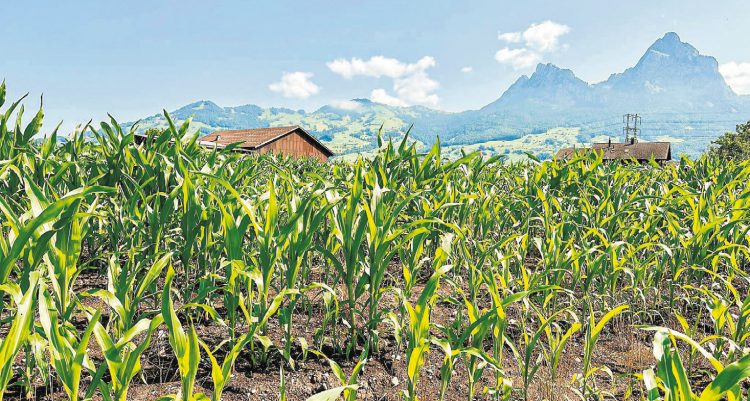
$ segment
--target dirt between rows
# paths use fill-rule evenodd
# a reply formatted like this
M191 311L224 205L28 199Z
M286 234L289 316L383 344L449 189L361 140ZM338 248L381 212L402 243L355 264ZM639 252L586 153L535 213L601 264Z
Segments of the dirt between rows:
M637 338L634 333L612 333L601 339L595 351L594 364L606 366L612 373L612 377L602 371L597 374L598 388L612 394L611 399L623 399L631 386L635 389L637 395L640 388L632 375L652 366L654 359L645 337ZM402 401L401 392L406 390L406 362L402 352L397 354L384 352L368 360L359 378L358 400ZM279 400L279 391L281 361L276 357L267 369L252 369L246 359L239 358L231 379L225 388L222 399L231 401L266 400ZM571 389L573 375L580 372L582 368L583 345L579 338L568 344L558 371L558 378L555 384L549 382L549 370L543 365L529 389L528 400L575 400L579 398ZM306 360L298 361L295 369L285 368L283 372L288 400L304 400L316 393L341 385L326 361L318 359L311 355ZM132 384L128 399L135 400L151 400L176 392L180 388L179 375L176 369L176 362L170 361L170 354L162 354L158 358L153 355L144 357L144 375L150 377L151 384ZM437 400L441 386L440 369L443 362L443 352L432 348L419 376L418 394L421 400ZM446 393L446 400L466 400L469 393L466 366L463 360L455 365L454 373ZM507 350L502 361L505 375L513 381L513 399L521 399L522 378L516 358ZM492 385L495 380L494 370L487 368L477 386L475 397L480 400L491 399L489 395L481 393L484 386ZM210 371L206 363L202 363L196 390L210 395L211 386ZM199 329L200 338L211 338L225 328L210 326ZM348 375L354 367L354 362L338 361ZM151 343L157 353L163 345L161 339ZM157 334L156 338L167 338L165 334Z
M326 361L310 353L303 359L298 345L294 346L296 365L293 369L282 361L279 353L272 349L269 361L264 368L255 368L243 354L237 361L232 375L221 398L229 401L278 400L283 373L288 401L305 400L312 395L341 385ZM607 399L640 399L642 386L635 375L655 364L651 349L652 335L622 322L613 321L602 334L594 352L594 366L601 367L595 375L597 387ZM385 334L380 340L381 352L368 358L359 380L358 400L391 401L402 400L402 392L408 388L404 347L397 351L393 337ZM128 400L154 400L177 392L180 388L179 373L176 361L169 346L166 328L162 326L154 335L149 348L141 358L142 371L130 385ZM529 386L527 400L580 400L574 389L580 388L573 378L581 373L583 366L583 334L579 332L567 343L554 383L550 377L550 369L543 363ZM420 401L437 400L441 386L440 371L444 354L439 348L432 347L420 372L418 390ZM467 400L469 392L467 368L463 357L454 367L454 372L446 393L445 400ZM523 381L518 359L505 347L502 363L505 377L513 382L512 400L523 400ZM228 338L227 328L209 320L195 325L200 338L213 348ZM315 314L298 316L297 321L309 323L293 327L294 336L304 338L313 345L313 334L322 321L322 308L311 308ZM195 390L210 395L212 389L210 363L203 353ZM447 325L456 315L455 305L438 301L432 312L432 322ZM495 372L488 367L475 387L475 400L488 400L493 398L482 390L496 382ZM34 399L65 400L65 395L61 388L50 389L37 382ZM86 288L107 288L100 276L85 274L80 279L78 293ZM276 346L283 344L282 331L276 319L269 321L268 335ZM92 337L87 353L97 365L104 363L101 351ZM347 374L354 368L355 360L325 353L338 362ZM110 311L96 298L83 298L84 305L102 310L105 320ZM698 358L693 370L695 383L703 382L700 369L711 369ZM23 399L17 388L12 388L6 399ZM448 285L439 287L445 296L451 289ZM21 366L25 357L22 352L15 362ZM395 300L384 297L384 305L393 305ZM82 314L76 318L85 327L86 319ZM84 385L90 382L90 377L83 377ZM415 298L422 288L414 288ZM96 393L94 400L102 400L101 395ZM519 335L509 330L510 337ZM224 355L217 355L220 364ZM487 350L492 344L485 344Z

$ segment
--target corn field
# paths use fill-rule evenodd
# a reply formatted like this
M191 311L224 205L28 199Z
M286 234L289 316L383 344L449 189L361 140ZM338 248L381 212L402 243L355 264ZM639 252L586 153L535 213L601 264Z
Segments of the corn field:
M373 159L324 164L269 155L248 156L199 146L188 122L167 129L136 143L135 127L125 130L115 120L82 126L61 141L56 130L42 129L43 110L29 117L21 102L6 104L4 83L0 96L0 399L111 400L151 399L198 400L671 400L747 400L750 383L750 187L750 164L704 158L667 165L605 164L593 154L566 161L509 162L472 153L451 161L443 159L439 143L423 154L407 141L384 143Z

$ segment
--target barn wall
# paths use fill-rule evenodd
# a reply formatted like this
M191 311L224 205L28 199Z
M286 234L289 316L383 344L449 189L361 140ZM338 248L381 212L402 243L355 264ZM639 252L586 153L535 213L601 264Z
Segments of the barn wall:
M322 161L326 161L329 158L307 139L298 133L294 132L268 144L260 149L260 153L270 152L287 154L297 157L305 156L310 157L316 157Z

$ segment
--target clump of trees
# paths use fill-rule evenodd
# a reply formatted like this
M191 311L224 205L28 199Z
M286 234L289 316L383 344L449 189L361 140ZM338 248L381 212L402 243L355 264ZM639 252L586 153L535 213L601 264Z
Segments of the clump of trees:
M720 136L717 140L713 141L709 153L722 159L743 160L750 159L750 121L744 124L740 124L736 126L736 132L728 132Z

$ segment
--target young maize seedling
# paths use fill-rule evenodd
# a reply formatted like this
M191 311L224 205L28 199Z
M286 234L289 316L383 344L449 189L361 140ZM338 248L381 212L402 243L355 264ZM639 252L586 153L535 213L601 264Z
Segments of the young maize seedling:
M338 363L331 359L321 352L314 350L309 351L326 360L337 378L341 384L339 394L343 391L343 397L344 401L356 401L359 377L367 361L369 350L365 349L360 355L357 363L352 370L352 372L348 377ZM338 399L337 395L334 399Z
M612 319L630 308L628 305L621 305L609 311L596 323L594 315L591 305L589 305L589 322L587 326L584 345L583 373L580 379L581 393L585 399L591 393L596 391L594 378L594 374L597 370L592 365L593 352L599 337L606 324Z
M374 352L378 352L378 326L383 321L380 301L384 292L382 284L389 264L399 249L404 248L411 239L417 236L429 232L423 225L427 222L421 219L399 227L399 218L406 207L414 198L416 194L411 194L398 201L391 201L395 194L389 188L381 188L375 178L376 174L371 169L370 180L374 181L369 204L365 202L362 208L366 215L368 228L365 236L367 248L367 267L365 271L367 278L369 296L367 302L368 317L366 326L369 346Z
M459 350L453 350L451 343L451 341L437 338L432 338L431 343L439 347L443 352L444 356L440 371L441 385L439 395L439 400L445 400L446 391L450 383L453 373L455 365L461 353Z
M13 373L13 363L17 354L21 348L28 340L32 330L34 319L35 294L37 290L37 284L39 277L37 273L32 273L30 277L30 285L25 294L21 294L19 287L8 284L0 286L7 293L11 294L15 300L16 306L15 315L10 328L5 338L0 340L0 401L2 400Z
M248 332L243 336L243 340L249 347L250 359L253 364L259 363L264 364L267 362L269 348L273 345L272 340L261 333L261 328L265 326L272 317L276 315L284 300L291 295L299 295L301 291L293 289L284 289L274 297L265 311L265 315L261 316L251 314L258 311L255 308L250 310L245 306L246 302L241 294L239 304L246 320L249 324ZM256 354L255 341L259 341L263 348L259 359Z
M543 346L542 349L545 353L550 372L549 383L552 392L557 392L557 375L560 362L566 346L571 337L581 329L582 325L578 322L574 322L565 330L557 324L551 325L547 325L544 330L549 348L549 353ZM574 318L575 315L571 313Z
M224 247L228 259L221 264L224 266L225 278L227 282L224 292L224 304L227 311L227 316L229 324L229 334L231 339L235 339L235 334L237 323L237 318L242 281L241 274L247 270L243 256L243 240L251 220L246 215L238 222L229 209L223 203L216 198L222 216L221 222L224 233Z
M512 349L517 358L523 382L523 398L527 399L530 385L540 367L545 354L544 345L539 343L542 336L547 331L552 320L563 311L559 311L548 319L538 313L539 324L536 330L527 330L524 323L522 326L521 346L520 351L513 346ZM543 350L534 358L534 354L539 347Z
M0 208L10 223L14 233L13 241L9 241L0 253L0 285L6 283L16 263L25 253L28 249L32 249L34 254L38 256L42 254L41 250L51 241L54 232L52 223L58 220L61 214L66 213L70 216L69 210L78 208L82 198L95 193L111 191L101 187L90 187L73 191L56 201L48 204L42 208L41 201L36 203L38 207L33 210L34 217L22 226L18 219L12 216L12 207L0 196ZM3 309L3 294L0 290L0 314ZM29 247L29 242L32 238L36 240L33 248ZM31 191L32 195L36 191Z
M686 336L667 329L655 328L656 332L654 338L654 355L658 360L656 373L651 369L644 371L642 376L646 387L649 401L718 401L726 397L730 401L742 401L742 395L741 382L750 376L750 354L746 355L738 361L726 366L713 359L709 359L718 373L698 397L692 390L687 373L682 363L676 344L676 339L682 339L698 349L705 356L711 355L693 340ZM664 398L660 396L660 388L664 393Z
M293 289L300 287L300 271L308 253L312 248L313 238L334 204L326 203L321 207L317 202L323 198L323 190L315 189L312 193L298 202L295 196L287 203L287 207L292 213L283 229L282 235L283 241L287 243L286 250L282 255L282 259L285 270L283 277L284 288ZM292 335L293 319L300 297L291 293L288 302L280 307L279 314L279 322L284 331L284 347L283 354L284 358L290 366L294 367L294 362L291 357L291 348L294 341Z
M410 401L418 401L416 390L421 368L425 361L425 356L429 352L430 338L430 319L431 311L437 296L436 292L442 277L451 269L452 265L444 264L447 259L450 248L451 236L443 240L443 246L437 249L433 263L434 272L427 282L415 305L405 298L403 301L409 314L409 323L407 339L406 359L407 365L407 389L404 393L404 398Z
M213 383L213 390L211 398L212 401L220 401L223 390L231 376L235 361L248 342L253 341L253 333L247 333L236 340L235 344L225 356L223 362L219 364L215 356L217 349L212 351L205 342L200 341L200 343L211 362L211 375Z
M79 340L75 335L75 330L71 327L63 325L58 316L58 312L54 302L48 292L45 285L40 285L39 290L39 319L47 338L49 355L56 374L62 383L69 401L77 401L81 399L79 392L81 381L81 375L84 369L93 373L93 379L84 395L83 400L89 400L100 383L101 375L104 371L104 366L97 370L87 356L87 349L90 338L101 315L101 311L97 311L89 320L89 323Z
M168 269L162 295L162 315L168 329L169 341L171 347L177 359L181 380L181 390L176 394L168 398L177 401L196 401L208 398L201 393L194 394L194 386L200 360L200 344L194 327L191 323L186 333L176 314L171 297L171 293L172 281L175 274L173 267L170 265Z
M153 334L164 321L162 315L158 315L152 320L145 318L134 325L116 342L110 336L103 325L97 321L94 324L94 335L97 342L104 355L111 379L111 384L102 382L101 392L104 399L110 401L126 401L128 389L133 379L141 370L140 359L143 353L149 346ZM135 345L134 339L145 332L145 337L140 344Z
M110 259L108 274L108 289L95 290L84 294L101 298L115 313L117 317L115 324L114 336L122 336L133 327L133 321L139 306L147 291L158 278L170 261L172 254L168 253L155 262L144 275L136 274L123 271L118 261L114 257Z
M357 348L359 333L356 317L358 313L357 301L364 294L366 281L362 273L364 260L362 249L367 229L367 217L360 204L363 191L362 162L358 162L354 169L354 173L351 182L350 192L345 197L342 202L338 202L331 210L334 228L332 233L339 242L331 250L318 245L317 249L335 268L341 282L345 285L347 295L345 305L349 331L349 342L345 352L349 355ZM344 259L343 264L335 254L340 250Z
M269 308L270 296L270 292L275 276L277 266L277 262L280 256L284 251L285 244L280 242L279 217L279 212L276 189L273 179L271 180L266 194L268 200L262 223L254 218L255 214L249 215L252 222L251 227L254 231L255 237L259 247L257 256L252 260L256 263L256 267L260 274L260 280L254 281L259 288L259 305L258 316L265 316ZM261 335L266 335L266 322L264 321L259 326L259 331Z

